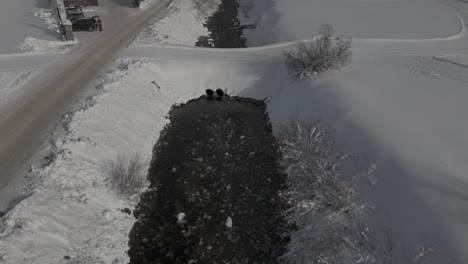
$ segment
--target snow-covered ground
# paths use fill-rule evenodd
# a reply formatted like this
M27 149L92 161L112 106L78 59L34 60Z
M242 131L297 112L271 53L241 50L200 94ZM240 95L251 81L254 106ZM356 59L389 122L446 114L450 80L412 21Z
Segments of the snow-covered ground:
M134 208L134 201L128 202L119 198L112 190L104 168L108 162L116 159L119 155L130 156L135 153L139 153L147 160L151 160L152 148L166 122L165 117L173 103L182 103L201 94L205 87L234 87L238 89L249 87L252 82L243 78L241 71L227 78L223 75L232 68L224 63L170 62L164 60L136 58L122 58L116 61L114 68L100 77L94 89L90 92L93 96L75 108L79 109L66 117L51 138L51 153L42 153L56 159L50 165L43 168L35 168L25 192L33 191L32 196L24 200L10 212L0 236L0 255L6 263L41 263L58 262L66 256L70 256L73 263L86 263L85 260L92 260L96 263L126 263L127 257L125 253L127 247L128 233L134 221L134 217L123 213L118 209Z
M47 75L44 69L56 63L57 69L63 61L58 61L61 57L56 55L66 53L74 48L78 48L78 43L85 44L95 37L87 32L75 32L75 41L64 42L61 37L59 27L50 9L50 4L48 0L36 0L32 1L24 0L17 1L2 1L0 4L0 33L2 37L0 39L0 106L23 88L26 83L39 75ZM86 10L84 15L89 16L96 14L96 10ZM104 10L98 9L98 11L106 17L110 16Z
M76 43L67 43L62 41L56 24L51 14L48 0L36 0L34 1L22 0L16 1L1 1L0 6L0 49L0 105L4 102L16 91L20 89L28 81L37 75L38 71L45 66L50 64L50 59L55 57L46 58L43 54L62 53L68 51L70 46ZM40 55L42 56L33 57L27 55Z
M44 19L50 19L42 13L41 9L50 8L48 0L19 0L15 1L0 1L0 31L2 36L0 39L0 54L6 54L22 52L20 45L26 38L30 37L47 41L56 41L60 40L60 34L55 33L55 29L50 27L49 24L44 23Z
M376 207L373 222L390 222L398 243L397 251L411 251L422 245L434 248L434 257L427 263L468 263L467 187L468 125L465 121L468 74L468 42L464 29L468 20L468 3L448 0L440 3L433 1L317 1L296 0L292 3L275 0L259 0L253 8L251 19L260 19L259 28L248 33L249 43L256 45L311 37L322 23L331 23L342 33L355 38L352 63L342 71L322 74L302 82L289 80L280 52L290 44L239 50L218 50L183 47L159 46L166 33L150 31L156 27L151 25L123 55L108 72L101 76L91 92L92 100L84 99L77 109L63 120L66 130L59 129L51 137L51 150L58 156L50 165L35 169L31 175L39 175L31 183L35 187L31 197L25 199L5 217L6 224L0 234L0 262L11 263L59 262L66 255L84 264L86 259L94 263L122 263L125 259L127 233L134 220L118 210L135 204L119 199L110 188L102 167L120 154L128 155L137 152L148 158L162 128L166 122L165 116L170 106L200 95L205 89L222 87L232 94L262 99L268 97L270 117L275 125L291 118L318 119L333 129L341 149L376 161L377 184L362 189L365 202ZM183 38L177 33L169 43L188 46L201 32L186 25L195 15L176 0L177 10L161 23L172 26L166 32L186 32Z
M425 2L411 1L345 1L304 1L298 0L293 3L278 1L267 9L261 6L269 1L254 1L262 14L258 28L248 34L249 43L253 45L307 38L323 23L333 24L338 32L354 38L353 62L341 72L314 77L308 84L292 84L284 80L284 69L272 68L259 75L268 76L258 87L284 86L283 91L271 97L271 116L286 119L292 115L323 120L333 128L343 149L351 152L369 156L378 163L378 183L369 189L363 188L363 195L367 203L376 206L377 223L389 221L395 233L395 239L401 243L397 251L410 251L420 245L432 246L435 255L431 263L468 263L467 240L468 235L467 214L468 202L465 193L468 186L467 170L468 142L466 136L468 129L465 121L467 90L467 42L465 29L467 21L468 3L461 1ZM292 103L295 110L288 111L286 106ZM462 21L457 21L460 14Z
M338 33L353 38L377 38L392 39L410 38L417 39L446 37L456 34L459 29L459 19L453 14L457 11L452 6L453 1L419 0L406 1L402 0L353 0L349 1L335 0L313 0L309 1L301 0L282 1L278 0L240 0L244 7L249 7L248 18L244 20L245 24L255 23L258 27L252 31L247 30L248 46L258 46L278 42L290 41L300 39L307 39L316 34L317 30L321 24L331 24L336 28Z

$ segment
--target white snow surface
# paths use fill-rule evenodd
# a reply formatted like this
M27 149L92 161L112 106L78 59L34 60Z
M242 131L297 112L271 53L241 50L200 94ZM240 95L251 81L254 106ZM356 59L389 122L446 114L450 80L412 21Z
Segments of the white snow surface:
M20 45L20 49L28 51L34 54L43 54L60 53L64 53L70 51L70 47L78 43L78 40L70 41L50 41L38 39L31 37L27 37Z
M60 40L60 35L55 32L56 28L52 27L50 23L51 22L50 13L45 12L45 8L49 8L49 0L16 0L14 1L0 1L0 54L18 53L21 52L20 45L27 37L30 37L47 41L55 41Z
M147 159L166 121L165 117L172 104L185 102L202 94L205 89L222 87L230 94L262 99L268 97L268 110L274 125L293 118L319 119L334 130L340 147L344 151L366 156L376 162L377 181L374 186L362 189L364 201L377 207L374 221L379 222L390 219L398 244L410 249L429 244L435 252L433 263L468 263L467 187L468 153L468 123L464 121L468 108L466 101L468 97L468 41L464 29L468 19L467 2L446 0L440 2L415 0L406 2L396 0L358 1L257 0L250 19L260 19L259 28L248 33L249 45L260 45L312 37L320 24L331 23L341 33L355 38L352 63L342 71L319 74L304 82L289 80L280 53L292 43L239 50L218 50L154 45L159 39L141 48L141 38L118 59L110 72L103 74L95 86L97 93L88 105L65 119L68 133L55 135L53 147L57 157L49 166L34 170L37 179L32 181L34 193L7 214L0 236L0 261L7 263L58 263L67 255L84 263L87 257L93 263L126 263L127 233L135 220L117 209L133 208L135 201L128 202L117 197L110 188L102 166L120 154L140 153ZM190 45L185 40L174 38L174 44ZM192 29L182 26L188 35L197 36ZM18 77L5 77L7 83ZM174 20L166 23L177 25L175 15Z
M446 37L458 33L460 25L451 1L445 1L441 2L436 0L346 0L292 0L288 1L276 0L241 0L242 4L250 10L247 17L243 19L244 24L257 24L256 30L247 30L248 46L258 46L278 42L282 42L303 39L307 39L316 34L321 24L332 24L336 29L338 33L353 38L404 39L408 38L421 39Z

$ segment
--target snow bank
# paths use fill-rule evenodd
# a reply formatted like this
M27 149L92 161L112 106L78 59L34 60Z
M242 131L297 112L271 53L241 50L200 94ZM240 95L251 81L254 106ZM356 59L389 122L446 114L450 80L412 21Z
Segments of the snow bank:
M60 33L59 29L59 25L50 9L46 9L42 8L38 10L40 11L34 12L34 16L41 18L44 22L46 28L56 32L59 33Z
M53 20L51 16L51 12L47 9L50 5L48 0L38 0L34 1L26 0L18 0L14 1L0 1L0 33L2 37L0 37L0 54L17 53L21 51L19 48L20 43L29 37L46 41L55 41L59 40L60 34L55 33L57 29L53 26Z
M70 47L78 43L78 40L70 41L50 41L38 39L31 37L27 37L20 45L20 49L24 51L28 51L30 53L41 54L64 53L69 51Z

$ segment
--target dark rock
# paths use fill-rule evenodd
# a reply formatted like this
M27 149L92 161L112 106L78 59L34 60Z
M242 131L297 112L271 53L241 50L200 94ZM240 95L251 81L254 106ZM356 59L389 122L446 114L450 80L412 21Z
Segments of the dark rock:
M119 210L123 213L127 213L125 214L131 215L132 211L128 208L123 208L125 209L121 209Z
M223 90L219 89L218 90L217 88L216 93L218 97L223 97L224 95L224 94Z

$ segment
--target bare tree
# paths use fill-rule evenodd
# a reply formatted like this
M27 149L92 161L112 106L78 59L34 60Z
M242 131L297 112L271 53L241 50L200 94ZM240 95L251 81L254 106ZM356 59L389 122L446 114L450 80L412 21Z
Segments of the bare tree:
M351 61L351 51L352 43L351 39L345 39L338 37L333 37L334 31L333 27L327 24L321 26L318 36L312 41L308 43L301 41L297 42L293 48L285 51L284 54L288 70L290 71L291 77L301 80L311 75L330 70L339 70Z
M105 168L105 169L110 181L112 189L120 196L124 198L129 198L133 195L139 192L146 184L146 171L147 167L140 155L137 154L133 156L128 158L123 156L118 156L117 160L109 162Z
M394 259L395 249L397 244L395 240L394 234L391 223L390 221L387 225L382 226L381 233L382 231L383 239L383 244L381 258L380 264L394 264Z

